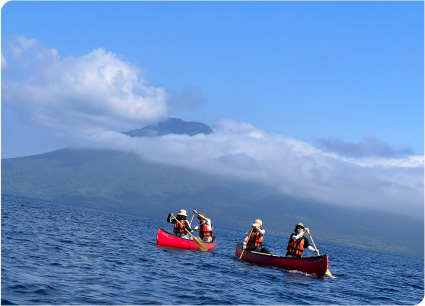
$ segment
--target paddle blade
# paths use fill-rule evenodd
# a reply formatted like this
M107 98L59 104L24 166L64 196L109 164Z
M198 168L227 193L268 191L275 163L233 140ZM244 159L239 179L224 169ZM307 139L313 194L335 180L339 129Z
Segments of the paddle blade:
M329 268L326 272L326 275L330 276L330 277L335 279L338 277L333 276L329 270Z
M205 252L209 250L207 246L202 242L200 238L194 237L193 238L194 241L201 251Z

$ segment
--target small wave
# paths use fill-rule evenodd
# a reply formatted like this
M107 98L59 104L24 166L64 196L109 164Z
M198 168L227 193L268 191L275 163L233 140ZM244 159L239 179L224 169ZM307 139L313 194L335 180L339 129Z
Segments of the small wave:
M1 301L1 305L19 305L17 304L16 304L6 299L3 299L2 297Z
M9 213L10 218L4 220L8 235L2 241L2 305L61 304L153 305L157 304L176 305L232 305L333 304L348 305L381 304L417 304L423 297L423 261L380 254L381 260L370 259L371 252L347 247L341 248L329 246L328 252L335 255L331 271L339 279L333 280L328 277L321 278L301 272L262 266L240 260L234 253L236 242L245 233L224 229L216 229L217 235L222 238L213 252L204 252L163 247L158 247L152 233L140 232L139 222L134 226L134 217L76 208L63 208L55 211L55 206L50 205L43 210L43 202L37 202L22 209L9 205L2 206L2 214ZM160 228L166 220L148 220L150 228ZM61 216L64 218L46 218L46 210L52 216ZM16 215L23 217L15 222L10 222ZM37 228L37 239L30 233ZM371 270L369 261L374 262L375 268ZM398 264L401 260L406 262L405 267ZM12 229L16 236L10 236ZM2 239L7 232L2 231ZM416 268L408 270L407 266ZM55 229L53 237L51 229Z

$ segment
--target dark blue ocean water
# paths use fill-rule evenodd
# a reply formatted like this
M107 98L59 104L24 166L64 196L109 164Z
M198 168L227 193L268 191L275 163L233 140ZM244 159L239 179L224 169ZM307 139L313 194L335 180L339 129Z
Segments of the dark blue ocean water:
M57 204L2 195L1 214L2 218L1 245L1 296L2 304L159 304L203 304L213 305L236 304L270 304L396 305L414 305L420 303L424 296L424 260L328 244L314 240L323 254L330 254L330 271L339 279L318 278L303 274L255 265L239 260L234 254L237 241L243 238L244 232L220 228L214 229L219 239L214 253L160 247L156 246L156 233L159 226L170 231L171 225L165 222L166 215L162 219ZM287 237L270 236L266 234L265 243L273 253L282 254Z

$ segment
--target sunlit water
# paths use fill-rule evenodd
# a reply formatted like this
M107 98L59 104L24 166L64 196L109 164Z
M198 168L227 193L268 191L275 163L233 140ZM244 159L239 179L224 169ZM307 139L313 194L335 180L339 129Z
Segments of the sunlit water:
M240 260L234 254L237 241L243 238L244 232L215 227L215 233L218 237L216 251L203 253L195 250L184 250L156 246L156 233L159 226L170 231L172 226L161 219L57 204L2 195L1 268L2 287L1 292L2 304L169 304L206 304L213 305L236 304L291 304L392 305L396 304L413 305L420 303L424 296L424 260L333 245L315 240L322 254L329 254L331 272L339 279L321 278L248 263ZM274 254L282 254L287 237L267 236L265 243Z

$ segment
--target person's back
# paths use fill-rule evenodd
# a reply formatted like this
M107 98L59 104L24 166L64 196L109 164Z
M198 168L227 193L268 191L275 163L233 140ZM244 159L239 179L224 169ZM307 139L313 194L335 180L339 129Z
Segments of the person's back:
M186 219L187 215L186 210L182 209L181 209L175 218L172 212L168 215L167 220L167 222L172 223L174 224L173 233L180 238L189 239L187 232L191 232L192 231L189 224Z
M253 251L265 253L269 253L268 249L265 247L263 247L263 244L265 231L262 227L262 222L260 219L256 219L254 223L250 232L245 234L247 235L244 241L243 248L249 251Z
M206 217L205 213L201 212L198 213L196 210L193 211L198 217L200 224L194 228L193 231L195 231L199 230L199 235L202 240L206 242L211 242L213 238L213 227L212 223L210 219Z

